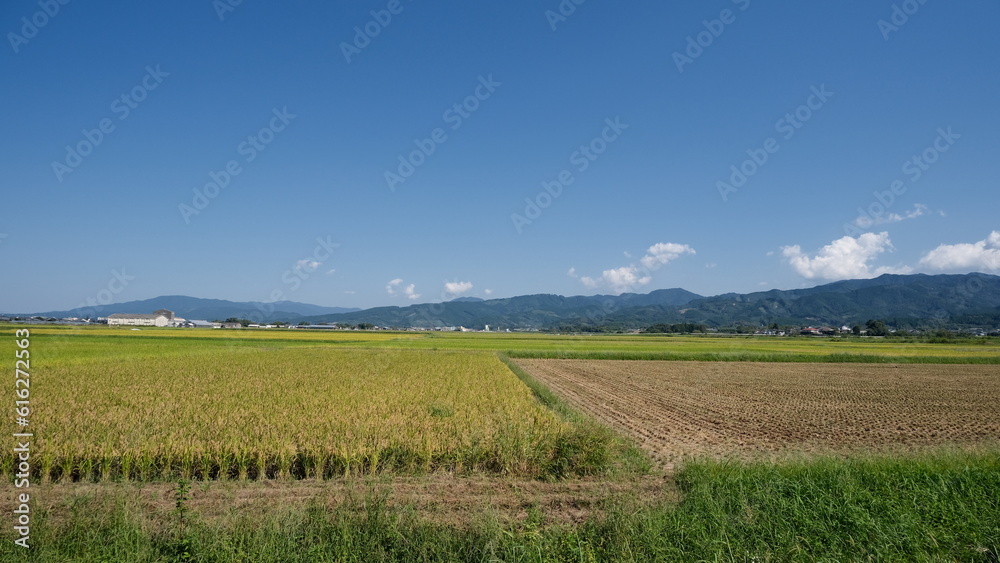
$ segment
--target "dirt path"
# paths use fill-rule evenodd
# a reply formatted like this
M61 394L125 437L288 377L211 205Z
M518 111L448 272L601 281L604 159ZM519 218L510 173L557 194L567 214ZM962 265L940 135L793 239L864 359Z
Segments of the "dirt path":
M429 521L463 527L488 515L504 522L523 522L531 511L541 514L545 524L568 524L582 522L618 499L627 498L642 504L677 499L674 481L667 475L651 475L624 481L601 479L583 479L558 482L547 482L482 475L461 477L447 474L409 477L391 476L323 481L192 482L189 505L190 512L205 520L217 521L247 513L280 513L283 508L299 508L311 502L332 508L350 501L383 498L386 505L397 510L410 509ZM175 506L176 483L79 483L31 485L35 511L46 510L54 520L70 517L82 504L88 512L110 513L117 505L136 507L153 522L169 527L169 515ZM0 505L14 507L15 489L8 487L0 494Z

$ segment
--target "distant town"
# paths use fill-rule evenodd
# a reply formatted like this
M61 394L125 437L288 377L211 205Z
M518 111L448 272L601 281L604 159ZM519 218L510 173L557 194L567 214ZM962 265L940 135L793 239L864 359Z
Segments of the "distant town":
M277 321L270 323L256 323L246 319L231 318L224 321L216 320L211 321L186 319L178 316L172 311L165 309L160 309L148 314L118 313L94 319L74 317L60 318L34 316L30 317L0 316L0 322L14 322L30 324L102 325L129 327L162 327L185 328L234 329L272 329L276 328L293 329L360 330L425 331L490 332L512 332L511 329L491 329L488 324L481 329L472 329L461 326L444 326L429 328L405 328L377 326L369 323L349 324L328 323L318 324L305 323L293 324ZM538 331L535 329L520 329L519 332Z
M159 309L147 314L117 313L95 319L74 317L58 318L35 316L30 317L0 316L0 322L13 322L26 324L101 325L135 328L154 327L220 329L292 329L358 331L449 332L515 332L598 333L661 334L735 334L778 337L799 336L828 337L853 336L877 337L910 335L1000 337L1000 329L971 328L962 330L932 331L913 329L898 331L888 327L880 320L870 320L865 325L843 326L779 326L776 322L766 327L753 327L715 328L700 324L685 323L677 324L658 324L643 328L622 330L572 327L559 327L546 331L536 328L500 328L487 325L475 328L459 326L411 327L380 326L369 323L323 323L315 324L304 322L294 324L278 321L267 323L257 323L248 319L230 318L223 320L201 320L185 319L166 309Z

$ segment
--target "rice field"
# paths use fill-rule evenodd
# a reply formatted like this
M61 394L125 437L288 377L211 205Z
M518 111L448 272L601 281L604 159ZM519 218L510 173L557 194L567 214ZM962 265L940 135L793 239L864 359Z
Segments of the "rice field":
M830 339L765 339L618 335L574 336L526 334L411 333L283 330L214 330L31 326L33 476L43 481L162 480L185 478L224 480L318 478L387 472L470 471L526 476L591 473L607 461L614 436L543 401L496 357L626 357L683 359L692 355L721 360L742 353L745 358L808 358L814 362L830 356L885 361L899 357L919 364L935 358L964 363L995 363L1000 356L995 341L942 345ZM13 327L3 327L1 350L13 351ZM13 458L0 459L0 474L12 476Z
M519 358L627 359L730 361L762 361L880 363L1000 363L1000 339L985 338L947 343L907 342L891 339L729 336L721 335L672 335L604 334L570 335L542 333L492 333L349 331L270 329L227 330L147 328L137 331L122 327L37 326L30 329L48 348L58 350L68 347L76 355L95 355L118 343L155 340L159 349L145 348L158 354L177 350L180 342L198 343L185 351L202 350L211 353L217 346L232 347L260 346L287 347L329 346L438 351L450 350L500 352ZM6 334L10 329L2 328L0 334Z
M33 340L32 421L37 457L34 468L43 481L128 479L151 480L182 478L210 479L317 478L388 471L487 471L502 474L532 475L542 472L560 439L573 428L534 400L530 392L493 354L402 350L341 349L337 347L201 346L196 342L168 339L71 343L48 349L40 338ZM10 462L3 469L10 476Z

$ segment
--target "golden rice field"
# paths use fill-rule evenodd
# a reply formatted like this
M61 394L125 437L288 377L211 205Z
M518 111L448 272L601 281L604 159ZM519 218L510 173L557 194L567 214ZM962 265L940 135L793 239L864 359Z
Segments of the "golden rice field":
M35 469L42 480L323 478L388 470L467 470L530 475L542 472L561 437L572 427L539 404L529 390L492 353L314 347L283 348L251 347L183 351L183 346L150 353L149 346L112 342L105 351L111 355L84 354L74 346L45 348L40 338L32 350L37 361L32 379L32 430L35 435ZM12 467L8 462L3 471L10 476Z
M670 381L659 369L672 373L685 362L611 362L591 388L579 393L553 380L523 355L539 354L655 357L692 354L722 359L731 345L770 358L774 346L801 347L800 358L824 358L836 352L868 360L883 353L909 361L928 359L994 361L996 345L927 346L858 341L837 343L805 339L787 341L615 336L593 338L519 334L489 335L276 330L250 331L31 326L31 388L32 476L44 481L115 480L318 478L383 472L474 471L534 477L599 472L610 467L623 444L604 430L543 405L496 356L496 351L521 350L521 363L561 396L598 419L607 419L588 406L613 407L625 415L659 396L658 388L620 396L633 388L619 380L625 367L641 372L647 383ZM715 408L710 402L683 411L678 428ZM0 351L13 358L14 328L2 327ZM639 434L663 426L662 410L648 409L653 416L641 425ZM738 368L711 361L698 370L756 370L759 364L746 363ZM0 475L7 479L13 475L14 457L0 457ZM818 369L788 362L774 371ZM725 381L741 386L746 378L725 377ZM673 443L659 454L683 450ZM859 364L844 364L844 370L865 369ZM774 396L765 394L761 404L771 405ZM10 431L23 431L9 419Z

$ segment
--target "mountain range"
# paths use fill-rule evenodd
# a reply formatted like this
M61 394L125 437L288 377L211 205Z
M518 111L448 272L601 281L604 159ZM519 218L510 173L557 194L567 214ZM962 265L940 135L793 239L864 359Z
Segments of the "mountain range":
M231 318L258 318L263 321L284 320L290 322L309 316L350 313L361 310L356 308L328 307L290 301L266 302L236 302L218 299L207 299L185 296L161 296L150 299L114 304L83 307L62 311L51 311L32 314L39 316L61 318L77 317L88 318L104 317L114 313L147 314L155 310L166 309L174 312L176 316L187 319L206 320Z
M523 329L586 329L598 327L637 328L659 323L696 323L712 327L778 325L861 325L868 319L881 319L898 328L950 325L992 328L1000 326L1000 277L978 273L956 275L884 275L871 279L840 281L806 289L768 291L745 294L734 293L705 297L680 288L656 290L646 294L626 293L619 295L573 296L542 294L496 299L460 298L449 302L371 308L365 310L320 306L286 301L271 303L241 302L173 296L81 309L36 313L46 317L94 317L117 313L148 313L158 309L170 309L183 318L208 320L235 317L261 321L284 321L292 323L370 324L398 328L453 326Z

